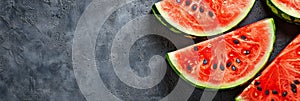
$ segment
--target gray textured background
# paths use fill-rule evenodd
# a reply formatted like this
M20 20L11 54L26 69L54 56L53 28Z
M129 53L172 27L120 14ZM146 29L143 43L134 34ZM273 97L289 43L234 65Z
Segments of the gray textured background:
M87 5L89 4L90 0L0 0L0 77L0 101L19 101L17 100L25 101L29 100L30 101L45 101L49 100L62 101L73 101L77 100L81 101L85 99L78 88L72 69L71 54L71 45L73 33L76 26L77 21Z
M59 101L84 101L85 99L83 95L80 91L75 79L72 66L72 40L74 31L78 20L91 0L0 0L0 90L0 100L3 101L46 101L50 100ZM108 66L104 69L98 67L99 73L103 81L107 81L105 85L114 95L123 100L157 100L162 98L171 92L179 78L169 67L166 75L161 83L156 88L144 90L135 89L127 86L117 79L115 75L111 74L113 71ZM148 68L135 68L142 64L147 64L136 60L147 60L152 54L164 54L169 51L176 49L170 41L160 36L152 35L138 40L131 49L130 54L130 64L140 77L146 76L150 73ZM123 6L124 9L119 9L111 15L102 27L101 32L99 32L99 36L103 35L110 27L116 30L130 20L138 16L150 14L151 5L158 0L149 1L147 0L137 0L129 4ZM269 62L300 32L300 27L282 21L275 17L277 29L277 37L274 50ZM238 27L254 22L267 17L273 17L263 2L257 1L254 7L249 15ZM241 86L233 89L219 91L214 100L225 101L231 100L240 93L245 86ZM203 91L200 89L195 89L189 100L199 100ZM99 65L101 59L106 58L99 53L106 51L97 46L96 59ZM125 18L120 19L119 15L126 15ZM203 37L195 40L197 42L202 41ZM138 49L147 49L147 52ZM113 34L116 34L112 31L107 31ZM115 79L115 83L110 81ZM106 36L110 38L115 36ZM157 49L151 48L156 46Z

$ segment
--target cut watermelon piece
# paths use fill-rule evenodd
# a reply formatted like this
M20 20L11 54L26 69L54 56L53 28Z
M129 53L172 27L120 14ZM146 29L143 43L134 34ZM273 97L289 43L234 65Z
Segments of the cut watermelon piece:
M179 33L183 32L190 35L199 36L210 36L222 33L230 29L235 26L245 18L250 11L254 4L256 0L164 0L157 3L155 3L152 10L159 21L173 31Z
M190 82L197 87L201 88L205 87L207 88L222 89L234 87L244 83L250 79L263 67L267 60L273 48L275 37L274 33L275 29L273 18L269 18L246 26L229 33L207 40L167 54L167 58L170 64L180 77Z
M267 4L271 9L271 10L274 14L288 22L293 23L300 25L300 0L266 0Z
M280 53L266 69L262 72L261 76L257 77L236 99L236 100L247 101L295 101L300 101L300 47L300 35L299 35Z

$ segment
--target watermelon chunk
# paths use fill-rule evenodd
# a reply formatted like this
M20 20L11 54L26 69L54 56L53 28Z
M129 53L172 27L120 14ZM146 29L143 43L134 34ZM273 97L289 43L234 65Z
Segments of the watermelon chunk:
M179 33L183 32L190 35L199 36L210 36L222 33L230 29L235 26L245 18L250 11L254 4L256 0L164 0L154 4L152 12L153 11L155 15L162 23L173 31Z
M293 23L300 25L300 0L266 0L267 4L270 8L272 12L280 18L283 19L288 22Z
M244 83L254 76L265 64L272 50L275 38L274 32L275 30L274 22L272 18L269 18L238 29L234 31L228 33L193 45L187 47L167 54L167 58L173 69L177 72L179 76L197 87L201 88L205 87L207 88L222 89L234 87Z
M262 73L261 76L257 77L235 100L252 101L300 101L300 47L300 35L298 35L273 61Z

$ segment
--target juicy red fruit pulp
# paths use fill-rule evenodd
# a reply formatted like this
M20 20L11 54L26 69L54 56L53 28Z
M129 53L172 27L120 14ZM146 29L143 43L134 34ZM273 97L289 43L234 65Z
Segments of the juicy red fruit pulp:
M254 69L255 66L252 64L246 64L253 61L258 62L259 60L255 53L260 53L260 45L257 43L248 43L247 41L255 41L259 42L260 40L248 35L228 35L230 36L220 37L214 39L215 41L208 42L208 44L204 45L194 46L188 53L184 54L180 53L176 54L176 58L179 60L179 64L181 64L182 69L187 70L187 73L190 73L202 80L207 81L210 79L212 83L217 83L223 78L216 78L208 76L209 75L216 76L214 75L221 74L225 71L224 78L224 82L230 82L235 81L237 77L241 77L247 75L250 70ZM200 71L196 72L192 70L200 67ZM246 32L241 32L235 34L248 33ZM246 37L247 39L243 39L240 37ZM251 29L248 30L251 31Z
M225 27L230 24L241 15L241 13L245 12L245 9L251 5L250 3L249 5L249 0L162 0L161 5L163 10L168 13L168 16L182 27L198 31L209 31L217 28L218 27Z
M300 68L300 35L286 47L274 60L262 73L262 75L254 80L251 85L248 86L242 93L238 98L243 100L250 101L272 101L270 100L277 101L300 101Z
M241 82L248 77L254 75L260 68L264 64L260 64L267 59L262 57L267 57L273 44L273 26L269 23L274 20L268 20L264 20L247 26L226 34L191 46L174 52L174 56L178 65L176 69L182 72L184 76L188 76L188 79L196 80L197 83L204 83L204 85L213 86L215 87L219 85L225 84L236 84L237 82ZM230 86L232 85L225 85Z
M286 7L291 8L299 12L300 14L300 0L273 0L276 2L280 3L281 5L285 5Z

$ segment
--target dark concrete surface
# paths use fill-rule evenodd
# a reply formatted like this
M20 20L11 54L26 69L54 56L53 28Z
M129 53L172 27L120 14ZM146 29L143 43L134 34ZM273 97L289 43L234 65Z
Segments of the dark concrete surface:
M89 4L90 0L0 0L0 77L0 101L50 101L48 100L56 101L81 101L85 100L84 96L81 93L75 81L74 74L72 70L71 55L71 45L73 33L76 26L77 21L87 5Z
M91 0L0 0L0 92L0 101L85 101L85 98L81 92L76 82L72 66L72 40L74 31L78 20ZM173 90L179 78L168 65L166 76L160 83L152 88L143 90L134 88L122 83L114 74L110 64L105 62L108 58L109 51L105 49L112 47L110 42L113 38L119 29L129 21L139 16L150 14L151 5L159 0L137 0L124 6L113 13L110 16L102 27L97 40L99 44L108 44L103 46L99 45L96 46L96 57L97 65L105 65L104 69L98 66L99 73L105 83L105 86L110 90L112 94L122 100L136 100L140 101L149 100L160 100ZM176 50L176 47L168 40L160 36L155 35L151 35L140 39L132 46L129 57L131 67L139 76L144 77L150 73L149 68L138 68L140 65L147 64L140 60L149 60L152 55L159 55L163 56L166 52ZM277 29L275 47L269 62L300 32L300 27L285 22L274 16L266 7L264 1L258 0L251 12L243 22L239 24L236 28L243 26L268 17L274 17ZM238 95L247 85L227 90L222 90L218 92L214 99L216 101L232 101L234 97ZM195 89L189 99L190 101L200 100L203 89ZM107 40L100 40L104 35ZM142 51L139 49L146 49L149 51ZM196 42L202 41L200 37ZM122 19L122 15L127 15Z

